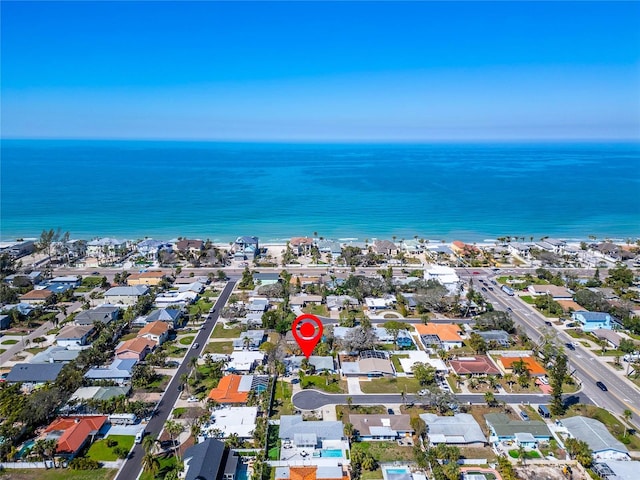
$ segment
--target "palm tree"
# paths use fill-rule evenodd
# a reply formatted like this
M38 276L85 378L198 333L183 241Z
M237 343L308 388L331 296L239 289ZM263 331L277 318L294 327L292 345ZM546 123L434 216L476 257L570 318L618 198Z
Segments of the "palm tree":
M160 463L157 457L150 452L146 452L142 458L142 467L145 472L150 472L155 478L155 474L159 471Z
M513 378L513 374L509 373L508 373L504 375L504 379L507 384L509 385L510 391L512 391Z
M152 452L156 445L157 441L157 437L154 435L146 435L148 436L144 436L142 442L142 446L146 453L152 453Z
M168 420L165 424L165 431L169 434L176 458L178 460L178 449L175 444L175 440L184 430L184 426L180 423L176 421Z
M353 400L351 396L348 396L347 399L346 399L349 410L350 412L353 404Z
M344 427L344 433L350 444L353 440L355 436L355 432L353 424L347 422Z
M180 384L184 386L185 390L186 390L188 395L189 395L189 389L188 378L188 374L184 373L180 376Z
M623 413L623 416L625 420L629 423L632 417L633 413L631 410L627 409L625 409ZM627 427L625 430L625 436L628 436L630 428L627 425Z
M494 392L486 392L484 395L484 399L488 406L494 406L495 402L495 397L493 393Z

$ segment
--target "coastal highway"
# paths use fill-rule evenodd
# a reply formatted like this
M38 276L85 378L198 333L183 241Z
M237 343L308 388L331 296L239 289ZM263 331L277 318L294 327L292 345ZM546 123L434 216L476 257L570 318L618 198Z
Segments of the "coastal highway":
M167 387L150 420L145 429L145 434L158 437L164 426L180 393L178 389L181 375L189 370L189 360L194 357L198 357L207 344L207 340L211 334L219 317L219 313L227 301L232 292L236 282L230 280L223 289L214 306L215 311L206 322L203 329L197 335L194 342L200 344L197 349L190 348ZM144 455L144 450L141 444L136 444L116 476L116 480L130 480L138 478L142 468L141 460Z
M578 346L575 351L565 348L565 353L568 357L570 371L575 371L574 376L578 378L583 386L582 390L596 405L620 415L627 409L631 410L636 418L640 417L640 390L629 381L621 377L599 361L591 351ZM516 323L523 326L528 336L534 341L538 341L545 330L553 332L561 346L576 340L563 331L546 325L547 318L517 298L509 296L495 286L493 291L482 292L485 296L497 309L506 310L510 307L512 317ZM596 386L596 381L602 381L609 389L605 392ZM476 284L476 288L480 286Z

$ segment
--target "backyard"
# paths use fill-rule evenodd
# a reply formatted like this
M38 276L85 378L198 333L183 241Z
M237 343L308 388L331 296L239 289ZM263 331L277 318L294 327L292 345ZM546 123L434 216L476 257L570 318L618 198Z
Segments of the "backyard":
M273 413L271 418L278 418L282 415L293 415L294 409L291 398L292 388L289 383L282 381L278 381L274 392Z
M360 451L371 454L374 459L379 462L412 461L413 461L413 448L406 446L400 446L395 442L378 441L374 442L356 442L351 445L351 452Z

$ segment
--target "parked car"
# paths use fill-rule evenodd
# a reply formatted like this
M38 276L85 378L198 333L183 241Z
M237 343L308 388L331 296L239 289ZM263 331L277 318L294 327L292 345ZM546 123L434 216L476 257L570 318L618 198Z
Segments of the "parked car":
M526 412L522 411L520 413L521 418L525 421L529 421L530 420L528 414Z
M199 401L196 397L192 396L188 398L187 402L194 403L192 402L197 402Z
M387 411L389 415L393 415L395 414L393 410L394 409L389 408L388 410L387 408Z
M192 347L192 349L195 349L199 348L199 343L194 343Z
M608 389L604 383L600 381L597 381L596 384L602 391L608 391Z

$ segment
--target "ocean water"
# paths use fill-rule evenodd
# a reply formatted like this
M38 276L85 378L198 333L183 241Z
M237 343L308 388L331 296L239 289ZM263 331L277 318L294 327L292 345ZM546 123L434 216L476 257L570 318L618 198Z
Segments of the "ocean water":
M640 237L640 144L437 144L423 145L210 143L206 142L60 141L2 140L0 154L0 239L36 236L45 228L60 228L76 239L103 236L168 239L184 236L227 242L239 235L258 235L264 242L317 233L327 238L424 238L434 240L482 241L500 236L586 238L590 235L615 238Z

